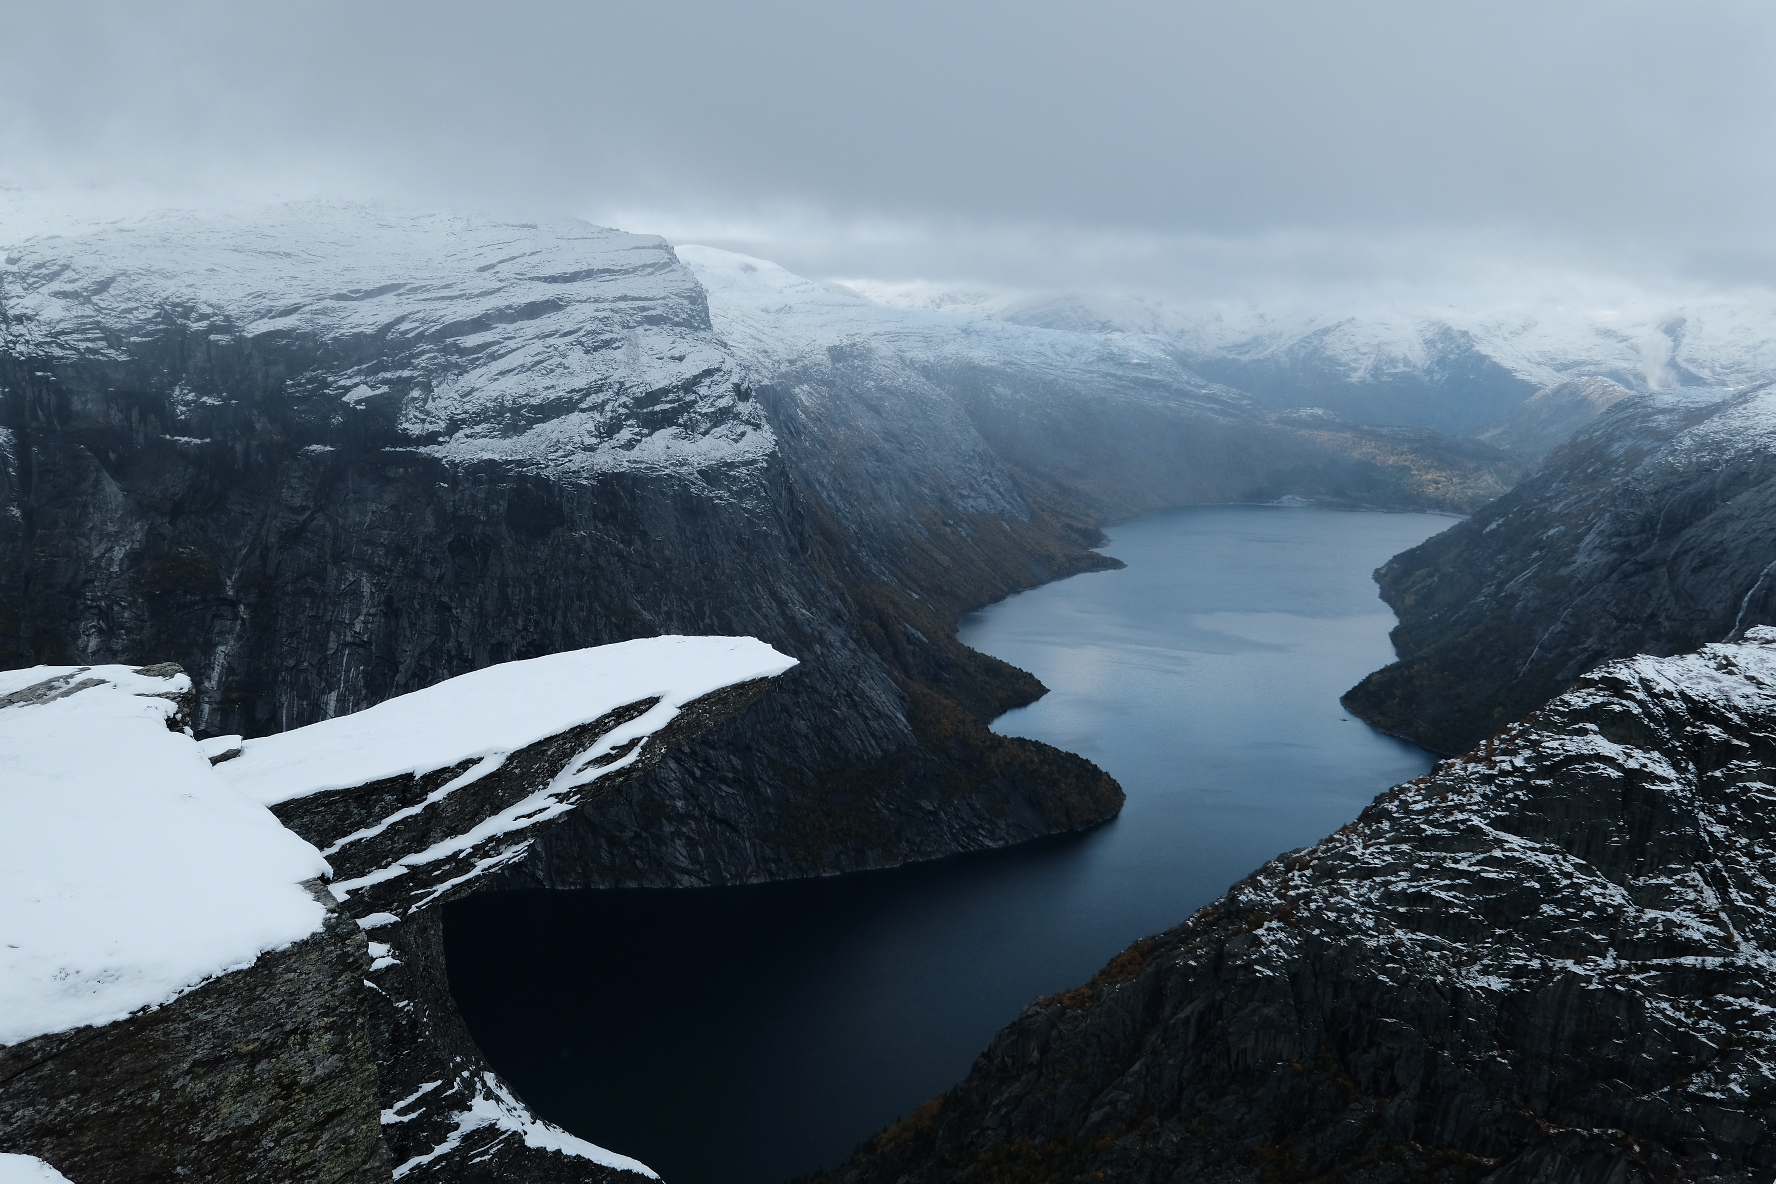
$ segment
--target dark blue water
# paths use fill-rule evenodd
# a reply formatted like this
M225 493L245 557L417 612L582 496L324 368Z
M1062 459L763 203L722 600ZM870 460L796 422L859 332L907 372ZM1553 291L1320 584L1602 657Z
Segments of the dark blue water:
M1011 598L964 621L966 642L1035 672L1052 690L1042 701L1001 718L995 728L1083 753L1119 778L1129 797L1121 818L1087 835L890 871L818 881L729 889L501 894L472 898L446 910L452 985L472 1031L496 1067L542 1115L591 1140L649 1163L672 1184L765 1184L841 1160L856 1143L960 1078L994 1033L1031 999L1081 983L1132 939L1173 926L1273 854L1309 843L1354 817L1378 791L1428 770L1430 758L1347 717L1336 698L1364 674L1390 660L1388 613L1368 574L1385 559L1451 524L1448 518L1267 507L1216 507L1167 512L1115 529L1108 548L1128 569L1080 576Z

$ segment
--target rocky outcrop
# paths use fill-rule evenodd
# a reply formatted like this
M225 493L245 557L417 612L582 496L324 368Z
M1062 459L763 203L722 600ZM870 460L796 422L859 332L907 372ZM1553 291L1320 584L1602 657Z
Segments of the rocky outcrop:
M363 1182L394 1179L604 1184L653 1178L647 1167L539 1121L484 1062L448 994L439 905L486 885L499 868L521 858L544 828L657 764L675 747L749 705L792 661L750 638L660 638L493 667L357 713L259 741L228 737L201 745L187 738L161 687L189 703L190 682L173 667L18 671L0 704L1 745L14 778L0 793L9 861L35 845L44 861L92 867L85 878L18 889L0 985L10 1042L0 1048L0 1151L38 1156L79 1184L173 1179ZM178 940L142 940L129 930L131 908L150 915L189 898L194 885L214 900L165 919ZM323 873L297 887L278 852L293 845ZM302 904L280 929L274 895L288 888ZM77 813L93 853L68 851ZM102 785L93 781L105 758L123 762ZM192 826L207 826L184 851L176 841ZM109 813L90 810L94 793L119 806ZM249 850L217 851L230 835Z
M389 1181L391 1165L383 1142L375 1046L365 1022L364 935L346 916L334 910L321 932L263 956L247 968L210 981L168 1003L116 1022L50 1034L0 1047L0 1149L36 1155L78 1184L116 1184L189 1178L281 1184L296 1180L349 1184Z
M1279 856L1175 930L1133 944L1088 984L1034 1004L996 1039L962 1083L862 1146L854 1160L821 1180L861 1184L1219 1181L1759 1181L1776 1169L1776 907L1776 629L1753 628L1743 643L1712 645L1692 655L1619 661L1477 749L1379 797L1358 819L1315 846Z
M1738 635L1753 625L1776 621L1776 482L1776 395L1762 387L1743 392L1684 390L1622 400L1509 493L1451 529L1387 562L1377 573L1383 596L1400 617L1392 638L1399 661L1371 675L1344 697L1346 706L1379 728L1443 753L1460 751L1559 693L1600 662L1636 653L1669 654Z

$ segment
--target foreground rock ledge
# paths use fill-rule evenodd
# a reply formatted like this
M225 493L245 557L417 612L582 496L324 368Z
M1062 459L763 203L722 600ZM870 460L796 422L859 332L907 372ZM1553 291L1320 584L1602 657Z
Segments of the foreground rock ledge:
M794 662L754 639L661 637L491 667L351 715L255 741L188 739L191 681L175 666L41 668L0 673L0 853L9 911L0 922L0 1153L38 1157L77 1184L194 1179L286 1183L416 1180L609 1184L653 1178L648 1168L538 1120L484 1062L448 996L438 906L475 888L527 850L540 828L655 764L672 748L744 707Z
M1742 644L1710 645L1696 654L1611 662L1521 723L1424 777L1391 790L1327 840L1269 863L1177 929L1132 945L1087 985L1035 1004L1000 1034L963 1083L872 1140L825 1181L850 1184L1087 1181L1587 1182L1768 1181L1776 1167L1776 646L1776 629L1754 628Z

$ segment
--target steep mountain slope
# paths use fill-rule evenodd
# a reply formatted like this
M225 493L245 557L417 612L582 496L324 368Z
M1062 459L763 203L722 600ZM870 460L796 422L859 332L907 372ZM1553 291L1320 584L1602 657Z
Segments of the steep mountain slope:
M588 826L555 833L517 877L548 884L687 883L793 875L824 866L806 853L848 844L865 855L845 867L920 858L1042 833L1093 816L1087 803L1045 817L1004 796L1005 755L980 723L1041 692L1033 679L958 644L953 631L960 613L1024 587L1105 562L1084 549L1100 524L1171 504L1308 496L1341 504L1466 509L1503 489L1512 463L1488 447L1316 418L1281 421L1182 369L1161 341L1039 330L978 318L885 308L755 259L688 245L678 251L707 289L714 328L768 418L817 547L814 561L844 593L855 621L912 697L911 724L932 749L968 754L986 790L969 792L941 770L903 807L882 769L847 771L760 807L756 785L740 778L638 782ZM1049 777L1075 776L1057 763ZM736 749L748 738L723 736Z
M1106 562L1088 549L1101 522L1180 502L1315 497L1340 504L1467 509L1504 487L1511 462L1488 448L1328 421L1278 420L1181 368L1164 343L881 308L745 260L701 264L714 299L662 241L574 223L542 225L318 203L227 214L166 214L13 245L6 254L0 348L0 665L154 657L194 671L200 730L261 735L327 718L488 663L666 632L758 635L803 660L788 686L752 718L674 756L591 819L556 831L511 878L554 885L727 883L888 865L1093 825L1118 809L1121 791L1086 761L987 730L987 719L1040 693L1036 680L954 642L956 615L1022 588Z
M1279 856L1178 928L1130 946L1088 984L1034 1004L996 1039L962 1083L862 1146L851 1162L821 1179L857 1184L1248 1181L1731 1181L1759 1181L1776 1169L1776 1039L1767 1020L1776 1002L1776 824L1776 629L1756 628L1742 644L1713 645L1694 655L1619 661L1468 755L1382 795L1356 820L1315 846Z
M197 674L199 729L257 735L322 719L490 662L668 631L762 635L805 659L789 689L744 731L682 754L655 774L683 795L741 800L742 828L648 819L652 844L617 843L615 868L576 852L575 882L646 875L750 878L871 865L1026 838L1103 819L1121 800L1114 784L1088 764L1025 741L1007 742L900 678L874 649L819 541L820 510L796 487L765 414L709 327L703 291L661 241L576 224L538 226L313 204L227 217L168 216L13 248L6 272L6 516L0 520L0 660L12 665L143 653L189 665ZM1044 577L1010 541L984 599ZM1036 694L1032 680L982 659L991 698ZM1080 545L1025 533L1058 568L1092 562Z
M911 463L928 465L935 431L951 436L966 454L938 465L962 473L977 459L1000 463L1025 495L1101 522L1119 520L1162 506L1217 501L1270 501L1286 495L1372 508L1470 509L1507 488L1513 461L1488 447L1420 431L1374 428L1320 412L1267 413L1241 391L1207 381L1183 365L1176 349L1157 336L1119 332L1091 333L1033 327L962 313L884 306L843 288L813 283L767 262L708 248L684 247L679 251L709 290L716 329L765 385L793 392L800 416L816 423L880 402L896 417L924 416L930 424ZM829 449L805 462L839 472L851 458Z
M1743 392L1692 390L1644 396L1620 402L1510 493L1453 528L1392 560L1377 572L1384 596L1401 618L1393 637L1399 661L1367 678L1345 697L1347 706L1377 726L1439 751L1456 752L1562 691L1598 662L1635 653L1666 654L1738 636L1752 625L1775 621L1776 502L1776 392L1757 388Z

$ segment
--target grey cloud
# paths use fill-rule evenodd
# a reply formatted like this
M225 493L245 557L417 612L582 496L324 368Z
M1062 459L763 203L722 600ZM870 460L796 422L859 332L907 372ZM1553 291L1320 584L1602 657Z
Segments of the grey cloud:
M1385 277L1415 242L1461 244L1449 268L1470 270L1487 259L1586 260L1743 280L1767 279L1775 240L1767 212L1776 130L1776 8L1722 0L1423 3L1419 0L1251 0L1247 3L795 3L521 3L411 2L6 4L12 59L0 82L0 177L29 182L129 182L206 191L344 192L505 209L625 211L665 226L721 221L765 227L802 268L819 273L919 270L1041 284L1071 265L1092 282L1179 283L1251 267Z

